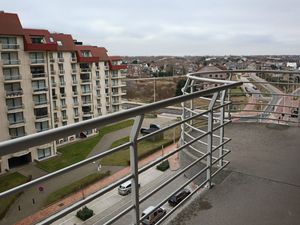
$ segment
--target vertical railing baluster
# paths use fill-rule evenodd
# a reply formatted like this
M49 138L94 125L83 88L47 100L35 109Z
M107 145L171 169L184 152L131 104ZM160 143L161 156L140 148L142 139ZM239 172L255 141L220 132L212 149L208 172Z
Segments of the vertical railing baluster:
M133 224L135 225L139 225L140 212L139 211L139 191L138 170L138 157L137 140L140 129L141 128L144 117L144 115L140 115L135 118L133 126L131 130L130 137L131 146L130 147L130 163L132 178L131 182L132 198L132 202L134 207L133 212Z
M220 108L220 127L221 125L220 132L220 142L218 143L222 144L224 140L224 123L225 111L224 106ZM223 165L223 158L222 156L224 152L224 145L222 145L219 149L219 157L221 158L219 162L219 167L222 167ZM225 101L226 94L226 90L225 90L221 92L221 96L220 103L222 105L224 105Z
M213 126L213 108L218 97L219 93L220 92L215 92L209 104L208 110L210 110L208 114L208 128L207 132L209 132L208 136L207 137L207 154L208 152L207 161L207 168L208 166L207 173L207 182L208 180L207 187L210 188L211 188L211 184L212 164L212 154L213 136L213 130L212 132Z

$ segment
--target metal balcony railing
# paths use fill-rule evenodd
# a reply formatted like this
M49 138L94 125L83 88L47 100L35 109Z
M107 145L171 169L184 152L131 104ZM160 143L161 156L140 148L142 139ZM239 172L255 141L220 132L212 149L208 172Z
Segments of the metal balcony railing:
M177 193L191 182L198 176L205 173L207 178L189 197L206 184L210 188L212 178L225 167L229 163L223 159L230 152L223 147L230 139L224 137L224 126L231 122L225 118L225 108L229 106L231 102L225 101L226 93L230 88L234 88L239 86L243 83L235 81L216 81L223 85L206 90L197 91L190 87L197 81L207 81L207 79L199 78L194 74L190 74L186 85L183 90L184 95L123 111L88 120L30 135L14 140L5 141L0 143L0 156L14 153L34 146L38 146L46 143L73 135L85 130L90 130L130 118L135 118L130 137L130 141L126 143L91 157L69 166L6 191L0 193L0 198L22 191L55 177L69 172L84 165L88 164L119 151L127 147L130 147L130 161L131 173L118 181L113 183L75 203L50 216L40 223L47 224L51 223L115 188L124 182L130 180L132 181L132 204L120 213L109 220L104 224L111 224L133 209L133 224L139 224L147 215L140 217L140 204L157 192L200 161L205 161L206 167L197 173L197 175L191 178L162 201L152 209L154 210L164 204L170 196ZM181 169L179 173L167 180L143 197L139 197L139 191L138 187L139 179L139 175L152 167L204 138L207 138L207 148L203 155L187 167ZM177 126L182 126L181 145L171 152L161 157L141 168L138 167L137 143L143 140L176 127ZM144 118L144 114L179 103L183 103L183 114L181 120L142 137L138 137L139 132ZM190 124L200 117L205 117L209 128L200 135L194 137L190 137L190 131L199 129ZM208 109L200 111L194 108L192 103L195 99L206 96L211 97ZM213 145L212 140L217 130L220 130L220 143L216 146ZM159 224L175 210L172 210L157 223ZM212 172L212 166L218 164L218 169ZM218 156L212 154L218 151ZM189 140L186 138L189 135Z

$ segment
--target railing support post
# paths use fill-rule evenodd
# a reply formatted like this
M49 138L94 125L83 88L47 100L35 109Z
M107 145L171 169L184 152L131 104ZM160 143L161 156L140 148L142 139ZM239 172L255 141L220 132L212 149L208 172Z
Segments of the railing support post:
M181 126L181 134L180 143L182 146L185 142L185 137L184 133L186 128L185 123L182 123ZM189 85L190 87L191 82L190 78L188 78L184 86L181 90L183 95L189 94L187 92ZM181 103L182 109L183 107L181 119L183 120L187 118L186 102L183 102Z
M130 163L132 178L131 182L132 198L132 202L134 207L133 212L133 224L135 225L139 225L140 212L139 211L139 191L138 170L138 157L137 140L140 129L141 128L144 117L144 115L140 115L135 118L133 126L130 135L130 140L131 144L130 149Z
M208 154L206 162L207 164L208 169L207 170L207 187L210 188L211 188L212 184L211 182L212 166L212 154L213 136L213 108L218 97L219 93L220 92L215 92L209 104L208 109L209 110L208 117L208 128L207 132L209 133L207 137L207 152Z
M222 107L220 109L220 127L221 125L220 132L220 142L218 143L222 144L224 140L224 123L225 111L224 106ZM220 160L219 163L219 167L222 167L223 165L223 158L222 156L224 152L224 145L222 145L219 149L219 156ZM226 94L226 90L225 90L221 92L221 99L220 104L223 105L224 105L225 101Z

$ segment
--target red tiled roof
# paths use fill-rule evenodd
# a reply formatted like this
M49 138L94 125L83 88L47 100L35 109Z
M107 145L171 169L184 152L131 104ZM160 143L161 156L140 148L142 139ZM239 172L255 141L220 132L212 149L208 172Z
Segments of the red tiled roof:
M123 59L119 56L109 56L109 59L113 61L119 61Z
M27 51L57 51L57 46L56 42L51 42L50 37L50 33L48 30L40 29L23 29L25 42L24 44L26 52ZM33 36L41 36L44 38L45 42L46 43L38 43L40 44L32 43L31 37Z
M107 50L103 47L96 47L92 49L91 52L93 56L99 57L99 61L108 61L109 58L107 54Z
M92 56L90 57L94 57L98 58L98 61L108 61L109 59L108 54L107 56L107 51L104 47L90 46L81 45L77 45L76 47L75 45L75 49L78 51L90 51Z
M55 41L55 42L60 41L62 42L62 46L58 45L57 48L60 51L75 51L75 45L73 39L73 38L70 34L66 34L54 33L50 35L52 36Z
M26 40L28 39L30 42L31 44L30 36L43 36L45 39L46 43L50 43L50 32L48 30L42 29L30 29L24 28L23 30Z
M23 31L22 26L19 19L17 14L10 13L6 13L0 12L0 34L7 35L14 35L21 36L23 35Z

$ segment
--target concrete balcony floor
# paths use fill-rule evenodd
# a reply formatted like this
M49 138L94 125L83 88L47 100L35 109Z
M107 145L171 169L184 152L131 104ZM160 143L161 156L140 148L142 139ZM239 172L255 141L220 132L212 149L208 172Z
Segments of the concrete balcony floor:
M297 127L291 127L275 125L241 123L239 124L232 124L225 127L225 135L233 139L226 147L232 151L228 157L231 162L224 173L218 177L216 175L216 185L207 192L202 195L196 197L177 214L168 224L177 225L182 224L186 225L203 224L208 225L212 224L229 225L237 224L242 225L280 225L287 224L292 225L300 224L300 129Z

